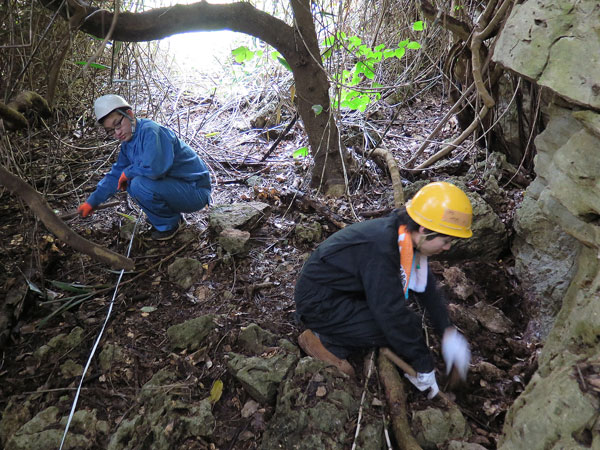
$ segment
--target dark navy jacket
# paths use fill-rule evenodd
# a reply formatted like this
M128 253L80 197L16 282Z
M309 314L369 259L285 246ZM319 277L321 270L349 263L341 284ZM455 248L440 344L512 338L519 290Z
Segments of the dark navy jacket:
M342 326L353 321L353 326L358 326L352 316L357 299L366 302L372 318L385 336L390 348L403 357L419 372L428 372L434 369L432 357L424 339L421 319L407 304L403 289L403 279L401 275L398 236L399 219L396 212L387 217L354 224L337 232L321 243L304 265L296 286L296 296L297 312L301 319L305 313L315 320L322 318L332 323L338 322ZM446 327L451 326L443 295L438 290L432 272L428 270L428 287L424 293L416 295L420 305L424 306L437 333L441 335Z

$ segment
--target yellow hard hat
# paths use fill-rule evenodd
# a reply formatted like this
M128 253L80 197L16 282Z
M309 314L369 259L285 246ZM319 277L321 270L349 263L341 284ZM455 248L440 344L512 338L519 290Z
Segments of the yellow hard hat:
M410 217L418 224L430 230L443 234L461 238L468 238L472 236L471 224L473 215L471 202L465 193L459 187L447 182L433 182L420 189L406 205L406 210Z

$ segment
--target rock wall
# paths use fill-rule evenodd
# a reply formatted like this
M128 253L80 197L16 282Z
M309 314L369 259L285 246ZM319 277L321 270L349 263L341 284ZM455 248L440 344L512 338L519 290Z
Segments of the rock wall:
M517 272L532 290L531 307L537 305L530 331L545 340L537 372L507 415L500 449L524 448L535 449L600 448L600 386L594 387L600 371L600 263L600 126L600 37L598 22L600 3L588 0L573 2L568 1L530 0L515 6L496 44L494 60L510 70L544 87L552 94L553 100L544 107L546 126L535 142L537 150L535 165L537 177L528 189L515 226L518 236L513 247Z

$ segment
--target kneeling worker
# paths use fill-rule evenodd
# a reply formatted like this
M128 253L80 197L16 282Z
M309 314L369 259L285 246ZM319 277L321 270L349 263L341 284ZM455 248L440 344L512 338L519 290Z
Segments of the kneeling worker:
M470 360L470 350L466 339L450 323L443 295L437 288L435 278L428 266L427 257L450 249L453 238L471 238L472 206L466 194L456 186L445 182L434 182L425 186L402 208L385 217L354 224L337 232L320 244L304 265L295 288L296 315L307 329L298 338L299 345L309 355L330 363L349 375L354 375L354 369L346 359L351 353L362 348L387 347L404 359L416 370L417 377L405 375L421 391L430 390L428 398L434 397L438 392L433 359L424 339L421 320L408 306L408 290L417 293L417 299L427 312L435 330L442 338L442 351L448 374L454 366L460 376L465 380Z
M184 142L175 135L173 131L149 119L137 119L127 101L120 96L111 94L100 97L95 101L94 108L97 122L103 126L108 136L116 138L122 143L117 161L98 184L96 189L78 209L79 214L83 217L89 216L95 208L119 190L126 190L142 208L153 228L151 235L154 240L166 240L172 238L178 231L182 222L181 213L198 211L209 203L211 188L210 175L207 167L200 157Z

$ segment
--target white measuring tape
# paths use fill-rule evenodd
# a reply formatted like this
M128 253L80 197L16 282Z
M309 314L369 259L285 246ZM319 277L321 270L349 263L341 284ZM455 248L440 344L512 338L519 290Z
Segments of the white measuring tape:
M76 407L81 390L84 379L91 362L102 336L108 321L110 317L120 282L124 273L124 269L122 269L119 275L106 317L102 327L95 341L83 372L81 378L72 406L66 425L59 449L62 450L66 438ZM140 219L138 218L134 225L130 242L128 248L126 256L129 257L137 226Z

